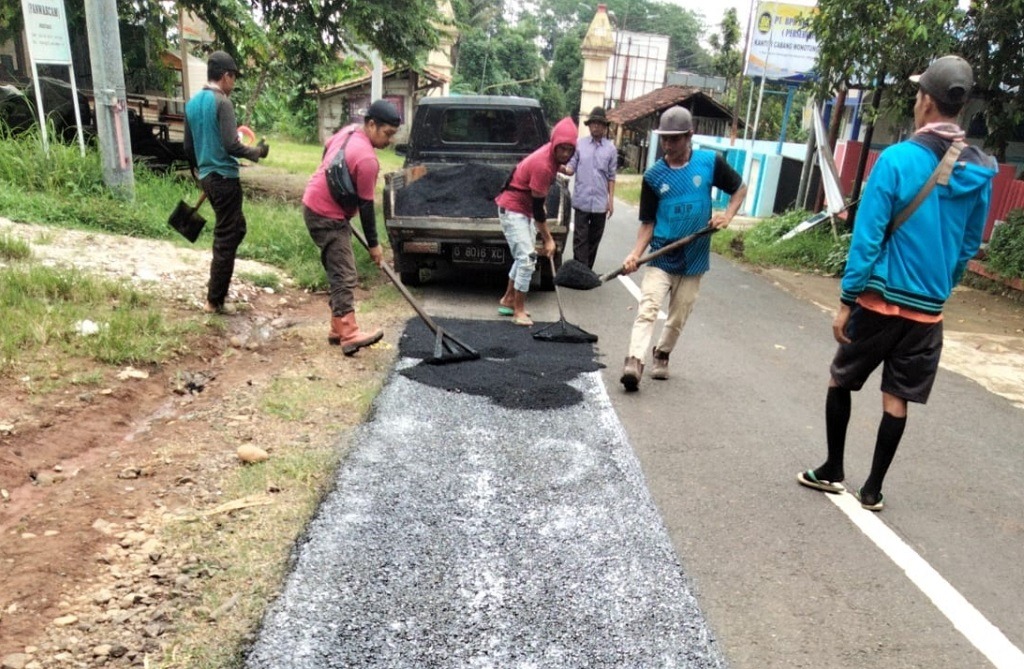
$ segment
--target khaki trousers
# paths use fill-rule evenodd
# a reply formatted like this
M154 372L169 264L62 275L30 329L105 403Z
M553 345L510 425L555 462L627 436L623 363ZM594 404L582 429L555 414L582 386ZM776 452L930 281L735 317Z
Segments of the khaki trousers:
M691 312L698 295L701 275L685 276L670 274L656 267L649 266L645 269L641 287L641 297L632 331L629 348L629 356L644 360L651 351L650 344L656 319L665 297L669 296L667 317L656 348L667 353L672 351Z

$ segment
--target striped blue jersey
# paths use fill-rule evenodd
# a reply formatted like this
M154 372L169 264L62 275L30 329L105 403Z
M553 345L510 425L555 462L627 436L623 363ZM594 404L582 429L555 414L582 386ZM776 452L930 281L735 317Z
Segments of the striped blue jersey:
M657 205L652 242L649 250L654 251L672 242L706 227L712 215L711 191L714 184L716 153L710 150L693 150L690 160L684 167L672 168L663 159L659 160L644 173L644 181L657 198ZM710 238L704 235L683 247L651 261L651 265L675 275L700 275L710 270Z

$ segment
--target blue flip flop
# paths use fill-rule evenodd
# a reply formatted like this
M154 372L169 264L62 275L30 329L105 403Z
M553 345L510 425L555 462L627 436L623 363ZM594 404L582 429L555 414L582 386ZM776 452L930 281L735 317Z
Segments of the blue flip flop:
M499 315L504 316L513 316L514 312L513 308L504 306L499 306L497 309Z

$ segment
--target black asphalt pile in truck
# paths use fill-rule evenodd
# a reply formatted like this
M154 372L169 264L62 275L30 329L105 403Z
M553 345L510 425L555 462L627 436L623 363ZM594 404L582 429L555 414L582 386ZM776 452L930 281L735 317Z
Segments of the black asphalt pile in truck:
M494 199L502 189L510 170L506 168L478 163L467 163L458 165L439 167L431 170L405 188L396 191L395 204L395 214L400 217L411 216L446 216L462 218L487 218L495 216L496 206Z
M395 147L405 158L404 169L385 176L384 219L396 266L404 283L414 285L421 281L422 271L455 266L473 271L506 271L513 263L501 227L494 200L517 163L549 140L549 130L539 103L534 99L498 96L454 96L422 99L418 104L407 144ZM556 244L555 266L560 265L572 209L566 179L561 176L547 198L548 225ZM542 288L554 287L549 264L542 263L536 275Z

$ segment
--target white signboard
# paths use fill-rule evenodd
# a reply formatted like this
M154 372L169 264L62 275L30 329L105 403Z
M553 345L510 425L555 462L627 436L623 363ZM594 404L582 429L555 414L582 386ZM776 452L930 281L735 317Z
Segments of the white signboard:
M39 119L46 119L37 67L41 64L50 65L62 65L68 67L72 94L73 106L78 132L78 138L81 154L85 156L85 148L80 109L78 103L78 93L70 47L70 42L63 0L22 0L23 16ZM46 124L41 122L40 126L42 143L48 153L48 142Z
M811 6L772 2L760 2L752 32L751 41L744 73L749 77L764 77L769 80L801 80L813 69L818 52L817 39L810 33L807 23L816 8Z
M63 0L22 0L24 22L31 60L36 64L72 65L69 36Z

